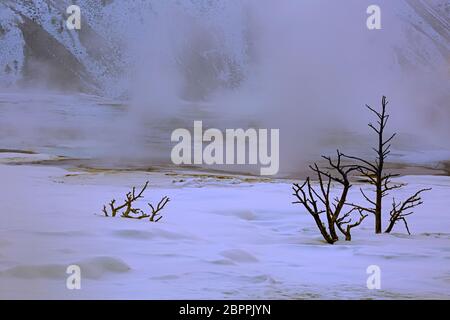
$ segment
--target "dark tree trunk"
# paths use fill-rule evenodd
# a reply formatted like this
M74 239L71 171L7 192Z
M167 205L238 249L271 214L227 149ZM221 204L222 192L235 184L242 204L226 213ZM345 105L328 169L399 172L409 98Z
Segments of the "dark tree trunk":
M382 191L381 180L380 183L377 187L376 194L376 198L375 217L375 232L378 234L382 233Z
M350 229L345 235L345 240L347 241L351 241L352 239Z
M335 240L336 242L339 238L337 234L335 226L335 222L334 221L330 221L332 222L329 222L329 226L330 234L331 238Z
M390 233L392 230L395 224L395 221L391 221L388 227L385 231L385 233Z
M330 244L334 244L338 239L334 238L330 235L328 233L319 216L317 215L318 216L313 216L317 226L318 226L318 228L325 241Z

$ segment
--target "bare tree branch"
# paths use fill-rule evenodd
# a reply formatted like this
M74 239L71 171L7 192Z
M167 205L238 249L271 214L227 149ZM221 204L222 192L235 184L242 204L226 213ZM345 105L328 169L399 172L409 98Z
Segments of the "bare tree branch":
M151 213L150 218L149 220L153 222L157 222L162 219L162 217L159 213L165 206L170 200L167 196L164 196L158 204L156 210L153 205L149 203L148 204L151 209ZM156 217L156 221L155 219Z
M399 221L403 221L407 230L408 234L411 234L407 222L406 217L412 214L413 212L408 210L410 210L424 203L423 202L421 196L422 193L431 190L431 187L426 189L422 189L418 191L403 202L397 203L394 197L392 204L392 208L390 212L390 223L388 227L385 231L385 233L390 233L395 225Z
M158 222L162 217L159 213L165 206L169 201L169 197L163 197L161 201L158 204L156 210L151 204L147 204L151 207L151 213L147 214L142 210L138 208L133 207L134 203L139 199L143 198L143 194L148 186L149 182L148 180L137 194L135 186L134 188L133 186L132 191L127 193L123 204L119 206L116 206L116 201L114 198L109 204L110 215L108 212L107 206L104 204L102 211L105 217L116 217L119 212L123 210L120 214L120 217L130 219L135 219L139 220L147 218L153 222Z
M351 233L351 229L352 229L360 225L368 215L363 213L366 211L355 207L352 207L348 212L338 219L337 218L336 223L339 229L345 236L346 241L351 241L352 238ZM356 209L359 213L359 219L353 222L353 218L352 220L351 215Z

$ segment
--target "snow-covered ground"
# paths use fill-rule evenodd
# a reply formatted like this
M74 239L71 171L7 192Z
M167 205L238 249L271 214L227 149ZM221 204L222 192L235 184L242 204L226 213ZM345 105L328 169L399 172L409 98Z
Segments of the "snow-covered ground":
M292 205L290 180L266 182L243 177L212 176L177 172L154 173L125 171L69 170L51 166L29 165L30 160L41 160L52 157L36 154L2 153L0 163L0 205L0 298L60 298L137 299L288 298L292 299L331 298L343 299L354 298L450 298L450 220L448 216L450 205L450 176L407 176L400 179L408 184L405 193L423 187L433 187L433 191L424 196L425 202L409 220L413 236L407 236L399 224L392 235L372 235L373 220L368 220L356 231L352 243L341 241L332 246L323 243L310 216L299 207ZM156 202L166 194L172 200L164 211L164 217L159 223L102 217L100 208L113 198L122 198L132 185L138 186L150 179L150 187L141 203ZM65 269L72 264L80 265L82 272L82 290L67 290ZM368 265L378 265L381 269L381 290L369 290L366 285Z

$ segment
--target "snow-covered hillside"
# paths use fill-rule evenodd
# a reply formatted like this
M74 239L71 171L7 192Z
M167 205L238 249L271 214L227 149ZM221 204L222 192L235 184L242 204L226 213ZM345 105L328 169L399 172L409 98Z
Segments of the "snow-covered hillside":
M71 1L20 1L3 1L0 5L1 18L0 25L0 65L2 83L6 84L23 80L27 83L39 81L35 86L49 85L63 88L88 91L107 92L119 69L120 60L118 50L114 49L114 44L106 39L94 29L95 25L86 21L81 32L72 32L66 28L65 21L67 16L65 12ZM83 1L87 3L96 3L95 7L102 6L101 2ZM93 12L86 9L83 13Z
M195 36L182 28L176 33L186 32L185 43L168 45L177 47L174 58L187 74L194 74L198 86L209 86L213 83L235 86L245 75L246 64L252 59L251 46L253 41L251 31L252 17L247 8L255 5L255 1L206 1L200 0L172 1L125 1L109 0L97 1L83 0L77 1L82 11L82 30L68 30L65 25L66 9L73 2L69 0L54 1L50 0L1 0L0 5L0 86L27 83L34 85L39 78L39 85L86 91L109 96L118 96L128 93L129 87L124 84L131 66L138 61L138 52L129 49L137 42L148 41L152 48L160 48L165 40L164 33L158 32L160 39L151 32L155 29L167 29L167 25L162 25L158 19L183 26L182 20L189 16L203 21L197 25L199 32ZM380 2L384 14L398 16L401 32L389 46L390 54L401 67L440 67L444 61L448 63L450 48L449 17L450 11L448 2L444 0L397 0ZM200 32L205 29L214 35L205 41L205 35ZM168 15L174 9L182 15ZM200 66L201 72L194 72ZM362 22L366 18L362 12ZM201 89L191 89L195 93ZM355 4L349 1L350 6Z

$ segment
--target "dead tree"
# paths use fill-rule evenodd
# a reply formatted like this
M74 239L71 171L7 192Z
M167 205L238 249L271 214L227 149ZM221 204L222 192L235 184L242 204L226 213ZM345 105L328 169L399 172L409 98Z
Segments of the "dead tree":
M353 205L356 209L368 212L374 214L375 218L375 233L382 233L382 201L384 197L388 195L389 191L400 188L403 185L397 184L392 184L390 179L399 176L395 174L385 173L385 161L390 152L391 145L390 143L396 135L396 133L391 134L386 140L385 135L385 130L390 116L386 113L388 102L385 96L382 97L382 107L380 112L367 105L366 106L370 111L376 115L377 121L377 125L376 126L369 122L369 126L377 135L377 145L374 149L376 156L374 163L358 157L345 155L346 158L358 161L359 171L364 178L364 182L374 186L375 190L375 199L370 198L363 190L361 187L360 191L364 198L370 205L370 207L366 207L357 205Z
M336 230L336 226L345 236L347 240L351 240L351 229L357 226L367 217L362 214L358 222L352 223L351 215L354 210L353 208L341 217L340 216L345 206L348 193L351 187L349 176L351 172L355 171L358 167L351 165L344 165L342 161L343 155L338 149L337 154L337 158L334 162L330 157L322 157L328 161L329 167L324 170L319 168L317 164L309 167L315 174L318 180L318 187L314 187L311 182L311 178L309 176L302 185L296 184L293 187L294 195L298 200L292 203L303 205L308 212L314 219L321 234L327 243L332 244L339 240ZM340 195L332 199L331 188L333 184L341 185ZM321 220L323 215L326 219L326 223Z
M363 182L370 184L374 187L375 197L371 199L360 187L360 192L370 206L363 206L355 204L349 204L361 213L364 212L374 214L375 218L375 231L377 234L382 233L382 209L383 199L388 195L390 191L403 187L405 185L392 183L392 179L400 175L385 172L385 163L388 156L391 152L391 143L397 133L389 134L386 139L385 130L390 116L387 112L388 103L387 98L383 95L381 103L381 111L377 111L368 105L365 106L376 115L377 121L377 126L370 123L368 126L377 134L377 146L372 148L376 155L374 162L369 161L359 157L343 155L346 159L357 161L357 171L363 176ZM426 190L421 190L419 194L424 191ZM394 217L396 215L394 209ZM399 218L402 217L400 213Z
M411 235L406 218L413 213L412 209L424 203L422 202L421 194L426 191L430 191L432 189L428 188L429 189L422 189L420 190L403 202L397 203L394 197L392 204L392 208L390 212L390 222L388 227L385 231L385 233L390 233L397 222L402 221L404 224L407 231L409 235Z
M141 213L140 209L136 209L132 207L134 202L139 199L143 197L142 195L148 186L149 182L148 180L139 193L136 196L136 189L137 188L133 187L131 192L127 193L123 204L119 206L115 206L116 201L114 198L109 204L111 212L111 216L114 217L123 209L126 209L121 214L122 217L129 218L131 214L137 214ZM105 216L109 217L106 205L105 205L102 210Z
M148 219L152 222L157 222L162 219L162 217L159 212L161 211L170 200L167 196L164 196L158 204L156 210L153 205L149 203L148 204L151 210L151 214L149 215L150 219Z
M147 214L142 210L138 208L133 208L134 204L138 199L143 198L143 192L147 189L149 182L147 181L140 191L136 195L136 189L137 188L133 187L131 192L127 193L123 204L119 206L115 207L116 201L114 198L109 204L109 208L111 217L116 217L119 212L122 218L133 219L137 219L139 220L149 218L149 221L154 222L158 222L162 217L159 213L165 206L170 200L168 197L163 197L161 201L158 204L156 210L151 203L147 203L151 209L151 213ZM110 216L108 213L108 209L105 204L102 211L106 217ZM124 210L121 212L119 211Z

